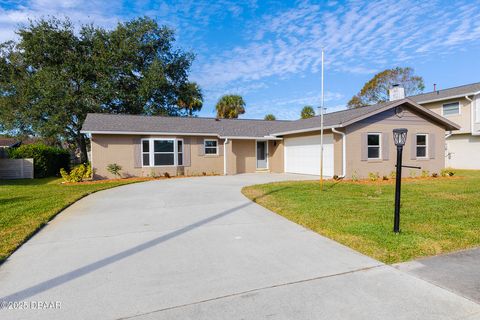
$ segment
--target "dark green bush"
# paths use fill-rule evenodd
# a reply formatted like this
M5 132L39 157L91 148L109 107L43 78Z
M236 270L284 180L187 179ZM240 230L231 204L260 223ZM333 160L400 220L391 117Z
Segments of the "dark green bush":
M70 168L70 156L68 151L60 148L48 146L43 144L32 144L28 145L23 145L17 148L9 150L9 157L14 159L29 158L34 158L34 177L39 178L53 176L59 176L61 167L68 171Z

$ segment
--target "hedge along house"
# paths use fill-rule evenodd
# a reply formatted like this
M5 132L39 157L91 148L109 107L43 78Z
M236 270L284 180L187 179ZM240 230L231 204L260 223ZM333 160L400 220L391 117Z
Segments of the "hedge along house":
M120 165L124 176L143 176L160 175L167 172L171 175L230 174L261 172L282 172L319 175L320 171L320 117L290 121L276 121L229 119L89 114L84 123L82 132L90 135L92 152L91 159L96 178L111 178L106 168L111 162ZM393 143L392 129L401 127L409 129L408 138L404 152L405 162L411 165L417 165L431 172L439 172L445 165L444 149L445 131L458 130L458 125L408 99L402 99L376 105L324 114L324 176L331 176L367 178L369 173L387 175L394 170L396 149ZM405 176L410 173L405 169Z

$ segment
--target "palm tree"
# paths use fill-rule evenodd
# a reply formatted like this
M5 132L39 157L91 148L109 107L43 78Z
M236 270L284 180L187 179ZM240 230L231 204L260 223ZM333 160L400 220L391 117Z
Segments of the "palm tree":
M223 95L219 100L216 105L217 118L238 118L239 115L245 113L245 103L243 99L240 95Z
M265 114L264 120L272 121L276 120L276 117L272 114L267 114L266 116Z
M194 112L200 111L203 105L203 95L201 90L197 83L193 82L188 82L180 86L180 91L178 97L177 104L179 108L185 110L189 116L193 116Z
M313 107L307 105L306 107L305 105L301 111L301 118L304 119L311 118L315 116L315 112Z

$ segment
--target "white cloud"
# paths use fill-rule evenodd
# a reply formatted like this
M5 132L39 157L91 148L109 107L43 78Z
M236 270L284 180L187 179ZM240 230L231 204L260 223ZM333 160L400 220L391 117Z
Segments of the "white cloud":
M430 2L421 3L411 0L382 0L374 2L350 1L344 4L329 3L325 6L303 2L298 7L267 15L252 24L248 30L251 35L249 43L243 46L237 46L226 52L215 55L203 63L197 76L200 83L207 87L211 86L226 85L232 82L247 82L274 76L279 78L311 72L318 72L320 67L320 50L325 47L327 69L345 72L370 74L382 68L400 63L406 63L413 58L426 57L435 52L449 53L468 42L480 39L480 6L467 1L451 3Z

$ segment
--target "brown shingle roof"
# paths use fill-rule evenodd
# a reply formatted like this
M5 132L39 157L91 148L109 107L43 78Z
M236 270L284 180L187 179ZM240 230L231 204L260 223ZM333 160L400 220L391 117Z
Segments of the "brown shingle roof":
M0 138L0 147L10 147L18 143L20 142L17 139L13 138Z
M230 119L171 117L157 116L121 115L102 114L88 114L82 128L83 133L140 133L194 134L217 135L221 137L248 137L257 138L288 133L296 131L311 131L320 129L320 117L290 121L272 121L245 119ZM436 114L408 99L400 100L382 103L375 105L324 114L324 128L346 126L354 122L399 105L407 104L439 123L449 130L458 129L458 125Z
M480 82L474 83L460 86L431 92L408 97L410 99L418 103L423 103L432 101L443 100L462 96L469 95L480 92Z

